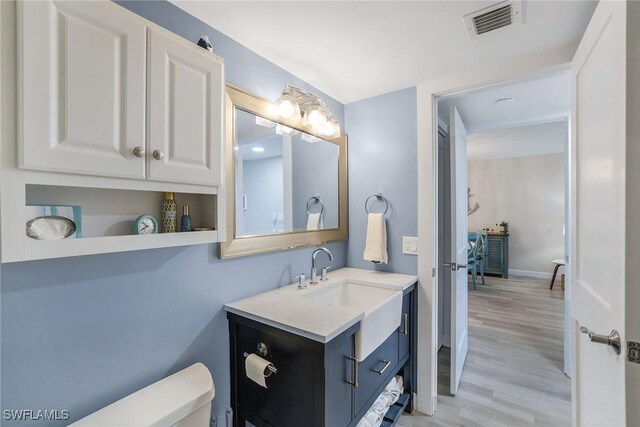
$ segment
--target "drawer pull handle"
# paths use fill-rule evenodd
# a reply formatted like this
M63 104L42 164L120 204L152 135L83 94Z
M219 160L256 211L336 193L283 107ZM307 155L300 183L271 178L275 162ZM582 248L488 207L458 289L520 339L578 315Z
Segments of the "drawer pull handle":
M345 381L349 384L355 387L356 389L358 386L358 366L359 360L355 357L347 357L348 360L352 361L354 366L353 371L353 381Z
M402 332L404 335L408 335L408 315L407 313L403 313L402 315L403 319L403 328Z
M375 370L375 369L372 371L379 375L382 375L389 366L390 366L391 362L391 361L382 360L383 363L385 363L384 367L380 370Z

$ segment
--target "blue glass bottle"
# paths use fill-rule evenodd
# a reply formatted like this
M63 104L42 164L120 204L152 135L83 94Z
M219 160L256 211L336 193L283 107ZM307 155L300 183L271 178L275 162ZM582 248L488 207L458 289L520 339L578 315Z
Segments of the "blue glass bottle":
M181 218L181 232L188 232L192 230L191 218L189 214L189 206L184 204L183 209L183 214Z

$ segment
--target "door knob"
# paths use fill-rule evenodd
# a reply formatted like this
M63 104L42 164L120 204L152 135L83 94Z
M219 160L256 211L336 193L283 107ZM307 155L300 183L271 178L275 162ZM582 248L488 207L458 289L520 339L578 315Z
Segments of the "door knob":
M136 146L133 150L133 154L137 157L139 158L143 158L145 155L145 150L144 148L140 146Z
M154 149L153 154L154 159L158 160L162 160L164 156L163 152L159 150L155 150Z
M618 331L614 329L609 335L603 335L597 334L582 325L579 332L583 333L588 334L591 342L608 345L612 347L616 353L616 354L620 354L621 350L621 340Z

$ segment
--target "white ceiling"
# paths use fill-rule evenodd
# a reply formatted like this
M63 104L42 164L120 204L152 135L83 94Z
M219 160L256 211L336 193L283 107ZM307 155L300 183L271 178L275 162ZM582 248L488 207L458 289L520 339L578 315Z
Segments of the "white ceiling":
M403 88L436 78L500 61L572 45L579 41L595 7L594 1L524 1L524 24L500 29L471 40L468 34L462 17L466 14L495 3L495 1L282 1L213 1L171 0L181 8L343 103L347 103Z
M570 72L566 71L562 73L540 79L496 86L447 98L438 102L439 116L445 123L449 123L449 113L451 105L456 107L469 133L478 132L517 125L538 123L568 116L570 112L571 100ZM507 97L515 98L513 102L503 102L498 103L494 101Z
M468 161L503 158L532 156L559 153L563 153L565 145L566 121L559 121L540 124L507 128L472 134L468 135L467 144Z

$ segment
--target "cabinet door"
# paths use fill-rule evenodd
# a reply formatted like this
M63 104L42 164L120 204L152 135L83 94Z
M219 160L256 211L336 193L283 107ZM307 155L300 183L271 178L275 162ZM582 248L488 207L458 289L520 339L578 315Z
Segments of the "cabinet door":
M352 359L355 349L354 335L353 334L335 345L325 353L325 418L324 424L327 426L346 426L351 422L352 416L352 402L353 386L347 381L353 381L354 375L354 367Z
M398 330L399 338L398 355L399 353L398 361L402 360L409 353L411 341L411 324L412 314L411 305L412 292L406 293L403 298L401 326Z
M486 265L485 272L496 274L502 274L503 264L503 239L499 237L489 236L487 241L488 243L486 257Z
M132 154L136 146L144 147L145 55L145 25L121 7L111 2L88 2L26 1L19 3L19 17L21 24L19 58L21 69L19 80L21 95L19 106L20 141L19 146L19 166L27 169L144 179L144 160Z
M322 367L322 345L318 343L318 351L314 351L302 344L303 338L277 330L272 333L243 325L238 325L235 340L236 348L234 366L236 366L235 379L238 406L243 410L268 424L280 427L297 427L301 426L320 427L323 416L322 405L323 394L322 389L324 374ZM264 357L272 362L278 370L277 374L270 375L266 380L267 389L260 386L246 376L244 352L254 353L258 343L264 343L268 349L268 355Z
M166 181L217 186L221 184L223 121L222 117L224 92L223 63L217 56L199 47L194 43L183 41L158 30L149 29L149 56L148 161L148 179Z

